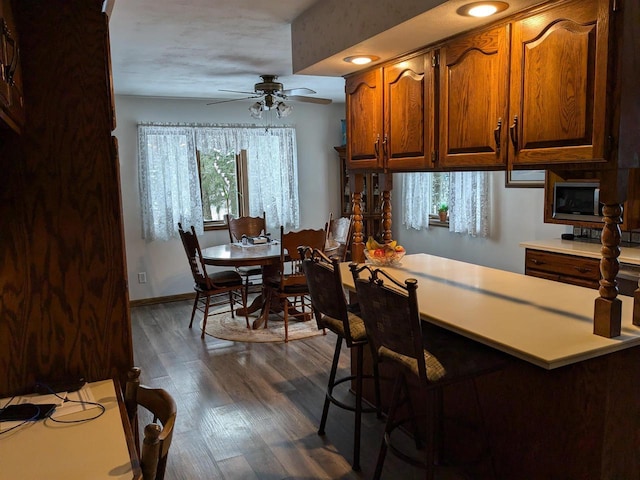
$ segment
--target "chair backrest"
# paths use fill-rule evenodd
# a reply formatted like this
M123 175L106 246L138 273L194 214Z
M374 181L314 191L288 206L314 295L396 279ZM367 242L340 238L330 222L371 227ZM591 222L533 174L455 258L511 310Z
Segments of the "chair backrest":
M322 229L307 229L285 233L282 225L280 231L281 252L280 259L280 267L281 285L302 284L307 283L301 269L301 264L302 260L298 253L298 246L306 246L315 249L322 250L324 246L326 235L326 231Z
M192 275L196 285L206 288L212 288L211 282L206 272L205 264L202 260L202 255L195 229L192 225L190 231L184 231L181 223L178 223L178 229L188 260Z
M321 316L326 315L343 322L345 337L348 347L352 346L352 339L349 325L347 304L343 288L339 264L340 260L335 257L329 258L319 250L306 247L298 247L299 254L302 259L302 269L305 275L312 305L319 328L323 328Z
M417 280L409 278L403 284L380 269L373 269L366 265L360 266L353 262L350 266L354 281L362 318L376 352L383 347L395 353L417 360L420 379L426 381L427 377L425 364L422 331L416 292L417 288Z
M225 217L227 223L230 241L233 242L237 242L241 240L243 235L250 237L254 237L266 232L266 215L264 211L262 217L256 217L246 216L235 218L232 217L227 214Z
M137 425L138 406L145 408L153 415L153 423L146 426L144 430L144 439L140 454L143 480L163 480L165 472L169 449L171 445L177 410L176 404L173 398L166 390L158 388L151 388L141 385L139 379L140 369L135 367L130 370L125 392L125 402L129 418L132 425Z
M331 253L331 257L336 256L343 262L346 261L351 240L353 225L353 216L345 217L333 218L333 214L330 214L327 230L327 244L332 240L338 243L339 247L335 251Z

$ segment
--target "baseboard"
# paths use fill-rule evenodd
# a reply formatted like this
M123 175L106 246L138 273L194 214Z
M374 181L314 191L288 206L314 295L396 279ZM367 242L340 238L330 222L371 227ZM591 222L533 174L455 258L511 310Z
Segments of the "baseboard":
M130 301L130 307L133 307L164 303L187 300L193 299L195 296L195 292L190 293L186 293L182 294L159 297L150 298Z

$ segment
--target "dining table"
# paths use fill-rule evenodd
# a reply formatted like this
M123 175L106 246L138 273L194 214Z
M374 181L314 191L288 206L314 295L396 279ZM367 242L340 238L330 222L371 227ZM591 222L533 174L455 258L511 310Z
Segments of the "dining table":
M265 280L271 275L277 272L277 267L280 261L281 247L279 241L274 240L264 244L254 244L230 243L213 246L202 249L202 256L203 262L207 265L227 267L261 266L263 278L263 291L257 296L253 300L247 308L245 313L244 307L235 311L240 315L250 314L256 311L264 309L265 298L264 291ZM264 322L265 315L260 315L253 323L252 328L257 329L261 327Z

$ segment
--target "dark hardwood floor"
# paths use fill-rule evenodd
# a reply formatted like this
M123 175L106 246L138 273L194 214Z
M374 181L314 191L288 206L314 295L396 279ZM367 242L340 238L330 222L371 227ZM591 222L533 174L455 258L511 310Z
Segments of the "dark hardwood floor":
M150 386L166 388L174 397L178 407L178 415L167 467L166 479L350 479L371 478L384 425L374 414L363 415L361 472L357 473L351 470L353 414L331 406L325 437L319 437L317 433L335 341L333 333L287 343L242 343L219 340L208 336L202 341L198 327L188 328L192 301L132 307L133 339L136 365L142 368L141 382ZM389 479L416 479L424 477L425 472L412 468L388 454L382 477ZM348 349L343 347L340 367L344 375L349 369ZM465 478L441 472L438 478Z

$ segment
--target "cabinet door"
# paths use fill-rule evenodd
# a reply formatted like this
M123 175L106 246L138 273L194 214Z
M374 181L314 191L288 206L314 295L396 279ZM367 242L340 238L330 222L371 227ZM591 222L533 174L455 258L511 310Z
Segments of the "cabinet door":
M382 128L383 124L382 109L383 86L382 81L382 70L380 68L355 74L347 78L345 87L346 93L347 139L347 161L350 169L361 169L382 168Z
M383 72L384 82L384 137L382 142L386 168L394 171L409 170L425 170L433 167L432 152L435 157L433 144L434 128L434 78L431 58L433 54L429 53L401 61L393 65L385 67Z
M509 156L513 165L527 165L598 161L605 161L606 110L608 69L608 0L579 0L541 13L513 24L513 39L510 96L510 129Z
M508 90L509 40L509 26L504 26L487 31L455 39L441 48L440 65L440 119L439 146L440 166L446 168L470 167L474 168L504 168L506 164L506 131Z

